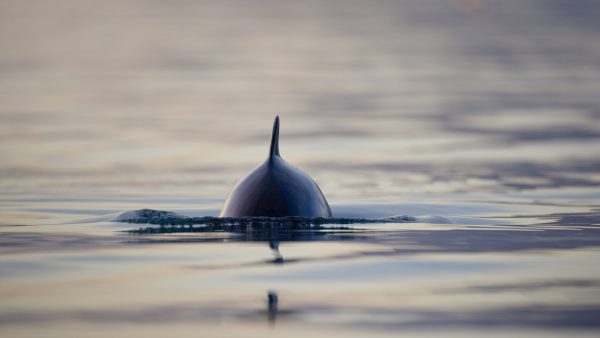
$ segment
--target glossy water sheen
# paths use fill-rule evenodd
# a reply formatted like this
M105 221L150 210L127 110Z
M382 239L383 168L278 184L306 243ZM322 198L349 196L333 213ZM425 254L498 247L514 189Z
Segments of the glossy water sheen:
M334 336L559 337L597 337L600 330L600 203L600 100L600 4L589 0L371 1L208 1L60 1L6 0L0 4L0 337L330 337ZM353 231L319 231L295 236L248 233L184 233L133 236L122 231L139 225L111 222L120 212L145 208L169 210L192 216L217 215L233 185L265 157L272 118L279 113L286 130L280 137L285 159L310 173L325 194L335 216L373 218L400 215L416 216L419 222L400 224L358 224Z

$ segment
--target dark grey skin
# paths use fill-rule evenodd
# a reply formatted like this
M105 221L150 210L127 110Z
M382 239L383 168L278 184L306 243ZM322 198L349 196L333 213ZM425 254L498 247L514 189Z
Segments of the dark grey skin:
M278 217L291 216L331 218L331 210L324 196L315 181L305 172L291 165L281 158L279 151L279 117L277 116L274 123L270 151L267 160L256 168L236 185L227 199L219 217L233 217L256 216Z

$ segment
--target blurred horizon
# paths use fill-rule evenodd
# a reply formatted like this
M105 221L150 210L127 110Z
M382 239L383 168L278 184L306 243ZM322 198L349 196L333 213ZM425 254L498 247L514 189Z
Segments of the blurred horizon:
M0 1L0 189L5 197L82 196L113 197L147 195L224 199L235 182L266 157L272 120L277 113L282 117L281 150L285 159L311 173L331 200L408 199L415 195L479 193L513 193L561 188L579 191L598 186L600 178L600 104L597 94L600 90L600 5L593 1L496 1L491 0L437 1L229 1L18 1Z

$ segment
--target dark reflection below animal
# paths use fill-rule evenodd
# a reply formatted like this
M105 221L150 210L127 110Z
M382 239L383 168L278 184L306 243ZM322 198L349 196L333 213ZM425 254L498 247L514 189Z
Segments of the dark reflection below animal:
M265 216L270 217L299 216L306 217L321 217L328 218L332 216L330 208L319 187L311 177L300 169L294 167L281 158L278 145L279 133L279 117L275 118L269 156L265 162L260 165L238 183L227 199L219 217Z

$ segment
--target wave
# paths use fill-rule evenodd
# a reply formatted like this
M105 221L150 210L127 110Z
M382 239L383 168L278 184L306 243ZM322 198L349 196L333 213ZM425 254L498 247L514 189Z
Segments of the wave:
M122 222L140 224L160 225L157 227L146 227L128 231L132 233L163 233L186 232L249 231L258 231L273 230L282 231L305 230L349 230L352 228L337 225L396 223L408 223L418 221L415 217L402 215L383 218L336 218L308 217L289 216L281 217L216 217L212 216L192 217L177 214L173 212L149 209L142 209L123 213L116 218L115 222Z

